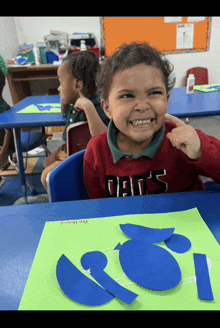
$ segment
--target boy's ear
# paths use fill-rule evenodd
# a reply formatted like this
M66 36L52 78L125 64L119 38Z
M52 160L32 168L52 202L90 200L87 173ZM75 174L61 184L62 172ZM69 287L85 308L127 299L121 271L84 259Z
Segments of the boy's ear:
M75 89L81 91L82 92L84 88L84 85L82 80L76 79L74 80L75 88Z
M112 114L107 100L102 99L101 101L101 105L107 117L111 120L112 118Z

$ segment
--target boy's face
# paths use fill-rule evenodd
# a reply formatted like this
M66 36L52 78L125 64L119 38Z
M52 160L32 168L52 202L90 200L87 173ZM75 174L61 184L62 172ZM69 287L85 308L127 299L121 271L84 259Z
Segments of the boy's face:
M65 104L75 104L75 103L79 96L76 90L76 80L72 74L67 63L65 62L59 66L57 73L59 79L60 85L58 88L61 98L61 101Z
M109 95L108 101L102 100L102 105L108 117L113 120L119 131L117 135L117 141L120 151L120 143L125 151L128 150L136 149L141 151L147 147L152 140L154 135L163 125L165 121L164 115L167 111L167 105L169 97L166 92L166 89L161 71L155 67L144 64L139 64L129 68L125 69L116 73L113 78Z

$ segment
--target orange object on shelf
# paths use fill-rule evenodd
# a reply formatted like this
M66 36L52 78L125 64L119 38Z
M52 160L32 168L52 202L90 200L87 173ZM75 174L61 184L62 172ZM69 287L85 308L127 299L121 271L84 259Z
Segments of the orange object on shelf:
M65 129L65 126L54 126L50 127L45 127L45 132L48 134L53 134L53 136L51 137L48 138L51 139L58 137L56 136L62 137L62 135Z
M96 47L92 47L94 48L87 48L87 50L92 52L99 56L100 52L100 48ZM71 49L70 51L71 53L75 53L81 50L79 49Z

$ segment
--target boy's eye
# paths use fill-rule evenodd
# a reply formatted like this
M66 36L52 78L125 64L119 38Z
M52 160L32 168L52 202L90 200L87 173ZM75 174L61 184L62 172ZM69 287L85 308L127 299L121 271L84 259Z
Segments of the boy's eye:
M156 90L158 91L154 91L149 94L152 95L162 94L162 91Z
M132 98L135 97L131 94L125 94L123 95L119 98L130 99L128 98Z

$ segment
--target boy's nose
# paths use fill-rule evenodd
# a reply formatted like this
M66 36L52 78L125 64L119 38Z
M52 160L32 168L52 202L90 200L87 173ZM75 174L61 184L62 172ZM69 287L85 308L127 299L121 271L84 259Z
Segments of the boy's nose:
M59 93L61 90L61 86L59 84L59 86L57 89Z
M135 106L135 110L143 111L147 110L151 108L148 102L146 101L148 100L139 100L136 104Z

